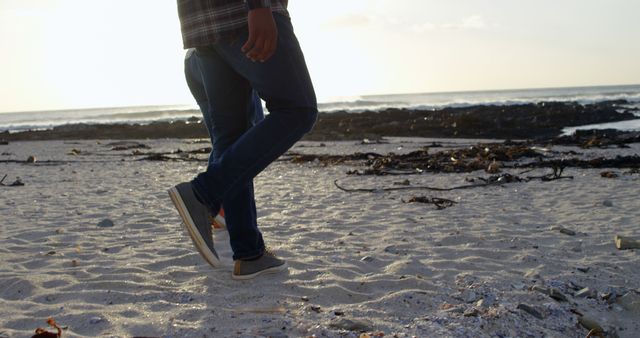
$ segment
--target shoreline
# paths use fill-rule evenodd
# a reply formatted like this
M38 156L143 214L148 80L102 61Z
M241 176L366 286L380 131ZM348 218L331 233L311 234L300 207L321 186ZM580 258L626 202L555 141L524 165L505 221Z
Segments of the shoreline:
M382 110L356 113L347 111L321 112L314 130L305 136L304 140L312 141L378 139L385 136L402 137L479 138L522 139L553 137L560 135L563 128L568 127L639 119L630 108L624 106L629 103L624 100L616 100L584 105L576 102L542 102L538 103L495 106L487 105L429 110L391 108ZM188 119L170 122L160 121L147 124L68 124L45 130L32 130L11 133L7 131L0 133L0 140L5 141L115 139L131 139L206 138L208 135L200 117L194 116ZM199 111L194 111L194 115L199 115Z

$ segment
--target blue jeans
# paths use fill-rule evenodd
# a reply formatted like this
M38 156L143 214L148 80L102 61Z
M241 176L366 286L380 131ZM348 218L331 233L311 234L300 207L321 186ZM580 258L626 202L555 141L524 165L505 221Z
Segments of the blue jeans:
M223 154L226 149L246 131L261 121L264 117L261 100L255 91L251 90L251 98L248 102L243 115L242 110L238 110L238 124L245 127L225 130L214 129L214 122L208 98L204 85L202 76L203 72L215 71L215 66L211 67L206 59L199 58L193 50L189 50L185 59L185 75L188 86L197 103L203 115L203 119L211 140L212 148L208 163L212 164ZM258 229L253 183L249 182L233 199L225 202L225 217L230 236L231 245L235 252L242 249L237 243L242 243L244 237L256 239L257 246L263 247L264 245L261 234Z
M185 58L185 75L187 84L203 115L203 120L211 140L212 146L212 151L210 154L208 163L211 164L238 138L238 135L229 135L233 130L217 130L214 134L213 121L209 107L209 98L207 97L202 77L202 72L207 71L208 67L206 60L199 58L194 49L190 49ZM264 118L264 112L262 106L262 102L256 91L252 90L252 98L246 109L244 122L245 128L243 132L254 126Z
M254 63L241 52L241 47L247 39L249 33L245 30L232 39L218 41L214 45L197 49L198 56L204 90L207 98L212 132L216 143L215 148L223 149L209 165L206 171L198 175L192 182L195 193L212 211L217 211L224 204L227 222L235 222L228 227L235 260L260 256L264 251L264 243L257 227L255 209L243 209L245 216L237 223L230 217L229 208L237 203L245 208L253 198L252 180L256 176L312 129L317 117L317 103L313 87L302 52L288 16L273 13L278 30L278 45L275 54L264 63ZM247 130L247 111L254 103L254 90L266 103L269 113L264 119Z

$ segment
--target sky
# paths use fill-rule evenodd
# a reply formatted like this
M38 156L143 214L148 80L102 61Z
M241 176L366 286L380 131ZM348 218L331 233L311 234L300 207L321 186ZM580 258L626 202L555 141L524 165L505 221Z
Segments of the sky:
M320 101L324 102L363 95L403 93L630 84L640 84L640 19L640 0L290 0L289 9ZM0 112L142 105L194 104L184 81L182 66L184 57L175 0L0 0Z

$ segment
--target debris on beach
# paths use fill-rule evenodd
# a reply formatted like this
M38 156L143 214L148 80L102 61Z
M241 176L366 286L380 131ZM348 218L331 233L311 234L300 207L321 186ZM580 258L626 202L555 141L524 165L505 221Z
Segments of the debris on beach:
M406 201L403 200L404 203L418 203L431 204L435 205L438 210L442 210L457 204L457 202L448 199L435 197L417 196L419 197L413 197Z
M145 156L142 158L138 161L147 161L174 162L178 161L193 162L197 161L200 162L204 162L208 161L208 157L199 157L195 155L207 155L211 153L211 147L207 147L189 151L184 151L180 149L173 151L169 152L147 153L137 150L132 151L132 156Z
M97 224L97 227L104 228L112 227L114 226L114 222L112 220L108 219L105 219L101 221Z
M617 249L621 250L640 249L640 240L635 239L627 237L616 235L614 241L615 239L615 244Z
M603 171L605 172L601 172L600 175L603 178L617 178L620 176L616 173L611 171Z
M575 293L574 297L579 298L590 298L594 299L597 298L597 291L593 290L588 287L586 287L582 289Z
M578 321L585 329L589 330L589 336L597 336L595 335L603 336L604 332L605 332L601 325L595 320L587 316L578 316Z
M48 331L47 330L42 328L38 328L35 330L35 334L30 338L61 338L62 336L62 328L59 326L57 324L53 318L48 318L47 323L48 325L57 330L57 333L53 333Z
M119 141L115 142L112 142L105 145L105 147L111 147L112 152L113 151L121 151L135 149L149 149L151 148L147 145L142 143L131 141Z
M360 192L379 193L384 192L404 190L420 190L443 191L448 191L459 190L483 187L503 185L510 183L529 182L535 180L540 180L545 182L566 179L573 179L573 176L563 176L562 173L564 168L554 168L553 173L547 174L540 176L529 176L525 178L506 173L491 176L486 178L482 177L479 177L475 179L467 179L471 184L449 187L417 186L401 186L386 188L347 188L339 184L339 180L334 180L334 185L339 189L345 192L351 193ZM477 179L480 183L475 183Z
M329 323L329 327L334 329L350 331L355 332L366 332L372 330L372 325L369 321L365 320L355 319L342 318L338 318Z
M75 156L79 155L83 152L81 150L74 148L69 151L68 155Z
M623 148L628 147L627 144L640 142L640 132L627 132L614 129L593 129L591 130L577 130L572 135L566 136L562 136L552 139L550 143L557 145L574 145L585 149L592 148L599 148L604 149L612 147Z
M576 234L576 232L572 230L563 227L557 226L555 226L550 229L553 231L557 231L563 234L570 236L575 236Z
M9 184L4 184L4 180L6 179L7 175L4 175L2 179L0 179L0 186L15 187L22 186L26 185L21 181L21 177L17 177L15 181L13 183Z

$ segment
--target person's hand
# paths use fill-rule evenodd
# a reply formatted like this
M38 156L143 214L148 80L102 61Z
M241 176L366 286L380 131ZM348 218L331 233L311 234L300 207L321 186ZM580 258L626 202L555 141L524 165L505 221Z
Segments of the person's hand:
M248 40L242 47L242 52L245 53L248 58L255 62L257 61L264 62L270 58L275 53L277 45L278 34L276 25L270 8L258 8L249 11L248 18L248 25L249 35Z

